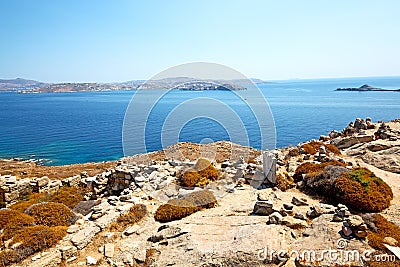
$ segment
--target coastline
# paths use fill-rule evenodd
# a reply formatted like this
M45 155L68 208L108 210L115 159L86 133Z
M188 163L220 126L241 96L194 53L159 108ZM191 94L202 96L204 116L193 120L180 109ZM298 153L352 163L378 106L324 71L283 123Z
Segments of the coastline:
M372 233L367 220L369 215L352 204L357 195L343 203L330 202L323 198L324 190L318 191L319 195L312 194L304 188L311 180L319 178L318 182L327 184L336 172L347 174L372 173L372 180L362 181L366 187L374 181L388 190L384 205L376 212L400 228L400 189L397 184L400 179L400 118L387 123L375 122L368 118L355 120L341 131L332 130L328 135L321 135L319 140L313 140L261 154L261 151L224 141L203 145L188 143L178 143L164 150L123 158L111 166L93 166L90 170L86 167L71 169L75 165L62 166L53 172L53 176L45 176L33 167L30 174L21 168L12 173L0 176L0 205L7 208L2 212L14 212L15 207L26 208L49 205L59 205L57 201L71 203L69 197L80 194L81 200L73 210L77 217L76 222L66 224L64 236L55 247L26 255L17 266L32 267L55 266L64 261L72 265L83 265L89 260L110 260L123 266L125 257L136 263L152 261L162 266L172 265L196 267L200 263L230 266L233 258L235 266L239 263L256 265L260 260L260 249L266 245L284 251L290 248L295 250L312 249L319 251L331 248L344 238L352 251L369 251L377 247L370 241ZM185 173L194 171L200 159L210 164L219 175L219 179L193 186L185 185ZM182 216L182 206L175 203L198 196L203 206ZM317 260L311 258L300 261L289 259L290 266L314 266ZM382 193L365 191L361 188L357 194L364 194L362 200ZM52 202L36 202L35 194L56 200ZM66 168L71 173L60 176L62 168ZM171 207L167 214L158 212L166 207ZM325 266L333 266L329 258L324 261ZM325 168L316 174L312 169L321 167ZM310 168L299 177L300 169ZM134 218L128 224L124 223L127 218ZM349 264L355 260L348 259L343 262ZM356 260L357 266L361 266L361 260ZM281 244L276 244L275 240L281 240ZM177 213L178 217L168 220ZM347 178L347 183L355 183ZM208 258L211 249L213 256ZM52 218L53 213L45 218ZM15 165L22 162L11 162Z
M253 147L244 147L239 144L232 143L228 141L219 141L209 144L202 144L187 142L180 142L173 145L162 150L144 153L140 153L134 156L122 157L113 161L84 162L73 164L48 165L42 164L40 159L23 159L18 157L0 158L0 174L4 166L1 166L1 163L9 162L11 166L14 163L26 164L31 169L33 164L38 168L46 169L71 168L83 171L88 167L93 167L103 169L101 166L113 166L120 162L125 162L125 163L134 161L143 162L147 160L152 160L156 161L161 160L168 160L167 154L170 158L173 153L169 151L181 151L182 155L175 155L175 159L183 160L187 159L193 161L201 156L200 150L214 150L218 151L215 160L221 162L228 158L229 151L236 150L240 155L245 150L250 151L252 157L259 157L262 151ZM400 117L387 122L385 123L393 127L400 135ZM278 147L273 150L276 151L291 149L292 145L284 147ZM326 135L321 135L320 140L325 141L333 139ZM312 141L313 140L306 140L300 143L296 146ZM331 131L335 133L340 133L335 130ZM15 173L6 173L8 174L15 175ZM374 124L377 125L382 122L378 122ZM80 174L77 170L75 174ZM370 129L369 134L372 134ZM238 159L238 156L233 158ZM342 130L345 131L346 128Z

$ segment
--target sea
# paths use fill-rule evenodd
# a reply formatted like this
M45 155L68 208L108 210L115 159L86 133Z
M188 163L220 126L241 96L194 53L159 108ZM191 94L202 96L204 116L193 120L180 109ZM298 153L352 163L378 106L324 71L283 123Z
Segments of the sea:
M285 147L313 139L318 139L320 135L326 135L333 129L340 131L356 118L370 117L374 121L389 121L400 117L400 92L369 92L335 91L336 88L359 87L364 84L387 89L400 89L400 77L370 77L366 78L318 79L273 81L257 86L269 105L262 107L266 116L271 115L273 119L275 140L267 147L262 147L260 129L255 126L254 117L247 105L237 99L232 91L188 91L174 90L157 102L152 116L146 124L145 147L139 146L129 154L136 154L160 150L166 145L162 142L163 122L168 121L168 116L176 106L191 99L201 98L204 103L193 105L191 110L195 113L205 114L211 110L213 114L224 114L227 106L233 107L234 113L239 114L238 118L244 126L248 137L243 144L252 146L258 149L269 149ZM7 92L0 92L0 158L17 158L31 160L47 165L59 165L116 160L124 156L123 134L125 114L128 107L140 109L148 104L131 101L138 91L105 91L99 92L22 94ZM174 140L200 143L224 140L238 141L232 139L227 129L235 128L237 123L232 120L227 120L222 124L215 120L199 116L180 124L169 123L168 130L177 133ZM160 94L159 90L147 90L140 93L149 99ZM215 99L225 105L216 105L208 104L207 99ZM247 92L241 92L245 100ZM128 119L135 121L135 116Z

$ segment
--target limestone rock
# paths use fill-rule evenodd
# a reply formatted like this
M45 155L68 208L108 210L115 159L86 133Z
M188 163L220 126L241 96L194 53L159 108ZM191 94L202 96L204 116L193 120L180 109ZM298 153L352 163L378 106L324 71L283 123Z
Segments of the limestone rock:
M103 230L104 229L109 226L109 225L117 220L120 215L120 213L116 211L110 211L105 215L104 215L95 221L95 224Z
M389 149L373 153L365 153L362 157L363 161L376 167L383 170L396 173L400 173L400 147L398 146Z
M307 200L308 199L302 198L293 197L292 200L292 204L298 206L306 206L308 205Z
M290 228L295 229L299 229L308 227L308 223L303 220L297 219L293 217L289 216L282 218L282 224L289 227Z
M385 237L383 240L384 243L389 245L392 246L397 246L398 242L397 240L392 237Z
M89 265L95 265L97 264L97 260L93 257L91 256L87 256L86 259L86 264Z
M331 205L327 204L319 203L321 204L313 205L307 213L307 216L311 217L309 218L314 218L318 217L323 214L334 214L335 210L335 207Z
M114 244L108 243L104 245L104 256L108 258L112 258L114 255L115 247L114 249Z
M100 232L100 228L96 226L90 226L83 229L72 235L71 242L79 249L81 249L87 246L93 239L95 235L99 232Z
M364 136L351 136L342 138L338 138L331 140L331 143L340 149L343 149L348 148L356 144L362 143L369 142L373 141L374 137L373 135L366 135Z
M123 234L128 236L133 234L136 233L137 233L137 232L140 228L140 226L138 225L133 225L128 227L124 230Z
M36 267L54 267L58 266L61 262L62 261L61 252L58 250L51 250L51 251L44 255L43 256L43 252L41 257L35 261L30 263L29 266Z
M76 256L77 252L77 248L74 246L63 246L59 248L63 260L67 260L71 258Z

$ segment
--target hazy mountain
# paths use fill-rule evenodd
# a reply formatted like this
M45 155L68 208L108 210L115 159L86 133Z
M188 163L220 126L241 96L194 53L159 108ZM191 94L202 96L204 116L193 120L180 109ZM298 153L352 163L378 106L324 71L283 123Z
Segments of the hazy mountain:
M0 91L13 91L31 89L35 88L39 88L46 85L46 83L41 82L33 80L29 80L20 78L15 78L17 79L0 79Z
M245 89L250 83L250 81L256 84L266 83L259 79L255 79L217 80L212 80L198 81L197 79L189 77L174 77L155 80L133 80L124 82L102 83L76 83L72 82L64 83L47 83L19 78L13 79L0 79L0 91L16 91L20 93L34 93L57 92L76 92L99 91L124 90L134 90L139 88L144 89L168 89L172 88L183 89L182 84L186 84L184 89L203 90L212 90L212 86L205 86L204 83L215 84L221 85L226 88L237 90ZM216 86L214 90L220 90ZM191 83L193 88L189 88Z

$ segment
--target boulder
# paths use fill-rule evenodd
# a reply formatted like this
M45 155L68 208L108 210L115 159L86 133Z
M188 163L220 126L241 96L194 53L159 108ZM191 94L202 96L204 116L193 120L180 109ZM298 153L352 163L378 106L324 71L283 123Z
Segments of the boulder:
M271 201L260 201L260 200L255 203L255 205L253 211L254 214L266 216L271 214L276 211L273 207L273 202Z
M282 221L283 217L279 212L276 212L272 213L269 217L269 223L272 224L280 224Z
M293 205L300 206L308 206L307 199L303 198L301 198L293 197L291 202Z

